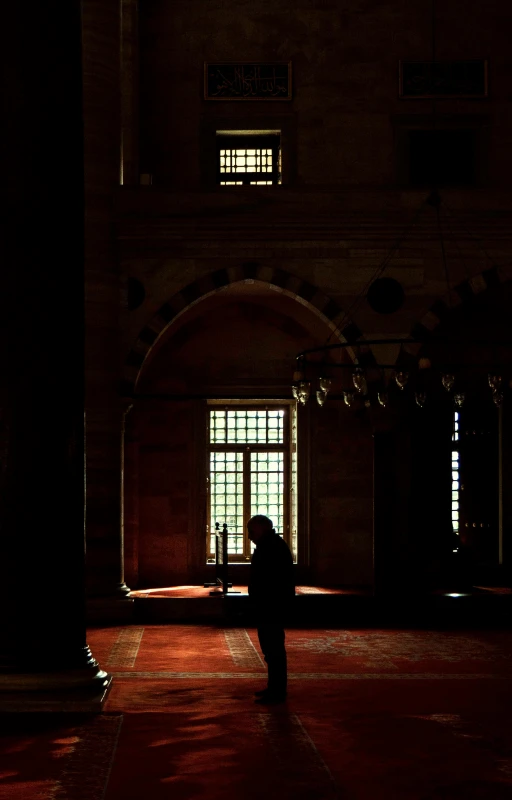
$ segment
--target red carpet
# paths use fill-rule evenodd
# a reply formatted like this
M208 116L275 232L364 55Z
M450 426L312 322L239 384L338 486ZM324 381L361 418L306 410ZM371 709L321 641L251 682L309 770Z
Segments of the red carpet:
M512 797L512 732L508 713L512 705L512 634L508 632L291 630L287 634L290 678L288 702L282 707L264 708L253 704L253 691L264 684L265 672L253 630L199 626L135 626L92 630L88 639L94 653L115 678L103 715L3 715L0 737L0 800L196 800L222 800L227 794L251 800L331 800L500 800Z
M470 632L391 630L310 630L290 629L286 634L289 670L291 674L320 673L362 674L371 673L397 675L406 673L417 674L510 674L512 668L511 635L507 632ZM154 625L92 630L89 635L89 643L96 658L113 673L129 670L140 672L197 673L247 672L264 671L265 667L260 657L256 631L198 625Z

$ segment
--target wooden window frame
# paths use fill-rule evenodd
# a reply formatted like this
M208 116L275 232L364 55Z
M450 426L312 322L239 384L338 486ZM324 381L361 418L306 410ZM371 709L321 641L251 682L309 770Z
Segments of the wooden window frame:
M206 466L207 488L206 554L208 562L214 556L210 549L211 523L210 456L212 452L243 452L243 554L229 554L229 563L247 563L251 557L251 544L247 532L247 524L251 516L250 456L254 452L282 452L284 456L283 481L283 539L291 548L291 504L290 500L292 487L292 434L293 414L292 409L293 401L264 401L244 402L224 400L220 401L207 401L207 461ZM214 408L240 411L247 410L285 410L283 430L283 443L277 445L253 443L233 443L219 444L210 442L210 413Z

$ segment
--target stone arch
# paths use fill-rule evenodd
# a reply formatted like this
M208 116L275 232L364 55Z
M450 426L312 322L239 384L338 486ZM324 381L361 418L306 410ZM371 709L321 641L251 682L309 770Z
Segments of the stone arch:
M140 332L125 361L122 391L122 395L127 398L132 397L146 359L156 342L169 325L191 306L206 297L232 284L250 280L262 282L294 298L320 317L339 339L345 342L354 343L362 337L362 332L356 324L349 320L339 304L311 283L282 269L265 266L255 263L244 263L238 267L217 270L198 279L183 288L162 305L157 312Z

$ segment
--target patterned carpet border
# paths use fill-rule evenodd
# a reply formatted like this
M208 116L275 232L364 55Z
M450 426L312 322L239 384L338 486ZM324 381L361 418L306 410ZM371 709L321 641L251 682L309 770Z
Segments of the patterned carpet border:
M338 795L335 782L331 772L320 755L316 747L297 714L268 713L258 715L260 725L269 743L279 770L289 774L293 773L295 781L302 787L310 787L316 798L322 798Z
M288 680L375 680L487 680L510 680L511 676L506 674L478 673L376 673L288 673ZM257 672L184 672L158 671L153 672L145 671L119 672L111 672L112 676L117 679L123 678L128 680L139 679L193 680L212 679L261 679L264 670Z
M94 717L76 731L78 741L77 745L67 759L51 800L104 800L118 744L123 718L122 714L103 714Z
M264 664L259 654L255 648L246 630L244 629L228 629L224 631L224 636L233 661L236 666L244 668L264 667Z
M134 667L141 643L144 631L144 627L131 627L121 630L113 647L106 663L108 667Z

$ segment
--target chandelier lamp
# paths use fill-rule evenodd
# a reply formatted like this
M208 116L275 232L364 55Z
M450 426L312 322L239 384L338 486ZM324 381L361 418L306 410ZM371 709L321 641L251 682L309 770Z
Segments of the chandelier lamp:
M347 407L363 407L370 408L375 405L385 408L400 396L411 396L418 407L423 408L443 394L451 398L455 408L462 409L470 392L479 391L479 387L485 384L491 400L497 408L502 406L511 383L505 362L483 364L463 358L469 346L481 348L512 347L512 342L463 341L435 338L436 348L446 346L452 354L455 347L460 346L460 358L455 362L434 361L427 355L414 359L407 351L411 345L422 345L419 341L410 338L394 337L385 339L365 340L355 343L337 343L307 350L297 354L291 394L300 404L305 406L313 393L319 406L323 407L329 395L342 398ZM389 348L390 344L399 348L399 356L393 365L378 357L379 346ZM351 352L352 358L339 362L325 359L335 351Z

